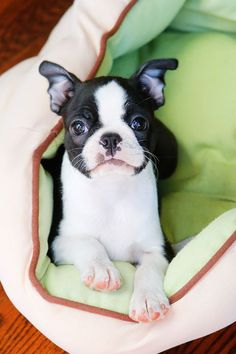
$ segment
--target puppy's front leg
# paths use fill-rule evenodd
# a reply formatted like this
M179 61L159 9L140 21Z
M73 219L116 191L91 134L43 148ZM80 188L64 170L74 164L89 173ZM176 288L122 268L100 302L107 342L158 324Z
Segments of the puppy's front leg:
M130 305L129 316L134 320L138 322L147 322L159 319L164 317L167 312L169 308L169 303L163 289L163 280L164 276L168 263L164 256L158 250L153 252L146 252L142 255L137 269L135 275L134 285L134 289Z
M88 236L80 237L66 237L61 235L56 238L52 245L55 264L74 264L79 269L81 276L81 280L90 288L102 291L113 291L118 289L121 285L120 273L114 266L110 260L103 245L96 239Z

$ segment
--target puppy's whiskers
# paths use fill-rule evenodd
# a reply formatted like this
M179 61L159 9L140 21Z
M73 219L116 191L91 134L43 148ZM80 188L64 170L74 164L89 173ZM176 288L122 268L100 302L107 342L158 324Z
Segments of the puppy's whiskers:
M80 170L86 170L86 165L83 159L81 159L76 163L75 162L74 167Z
M80 170L82 170L87 171L85 162L84 161L82 155L82 153L80 153L74 157L71 161L72 165L76 168Z
M80 153L74 157L71 161L72 164L74 164L74 162L77 158L81 158L81 153Z
M66 150L69 152L73 152L79 150L81 151L82 149L85 145L80 145L82 146L75 148Z
M156 178L159 174L158 167L159 160L157 156L156 156L144 147L142 145L142 151L138 150L139 145L135 144L127 139L126 138L123 145L131 150L130 156L140 156L144 154L145 157L148 163L149 161L152 163L155 173ZM140 140L139 143L141 142L145 142L146 140L144 139L142 140Z

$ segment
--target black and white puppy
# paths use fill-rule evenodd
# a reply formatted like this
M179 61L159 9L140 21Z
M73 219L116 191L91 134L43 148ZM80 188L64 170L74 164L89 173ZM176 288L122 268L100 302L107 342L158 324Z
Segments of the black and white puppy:
M177 157L177 148L174 136L161 122L154 118L154 110L164 104L164 76L167 69L173 70L177 68L177 59L165 59L161 60L152 60L146 63L129 79L118 77L101 77L83 82L59 65L47 61L41 62L39 72L48 79L52 111L63 116L65 129L65 153L63 159L61 177L63 188L63 218L60 223L59 234L55 239L52 246L56 264L73 264L79 269L82 281L90 288L102 291L115 291L121 286L121 278L119 272L112 262L117 260L131 262L138 265L135 275L134 289L130 304L130 317L137 322L146 322L162 318L168 310L169 306L168 300L163 290L163 278L168 264L164 252L164 239L159 220L157 191L154 167L157 167L160 179L167 177L175 170Z

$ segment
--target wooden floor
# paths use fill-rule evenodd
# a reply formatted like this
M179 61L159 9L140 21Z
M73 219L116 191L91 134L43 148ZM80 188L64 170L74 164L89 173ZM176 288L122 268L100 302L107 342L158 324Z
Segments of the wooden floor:
M7 297L4 291L0 285L0 354L26 354L39 353L43 354L50 353L59 353L57 354L65 353L64 351L57 347L51 342L47 339L24 318L15 308Z
M49 33L65 10L71 5L72 0L0 0L0 73L2 73L20 61L31 56L36 55L46 40ZM0 284L0 354L22 354L41 353L43 354L66 353L56 346L47 339L38 331L16 310L7 297L3 289ZM236 353L236 326L235 324L211 335L175 348L165 352L165 354L184 353L190 353L231 354Z
M0 73L5 71L17 63L29 57L36 55L46 40L49 33L58 21L58 20L68 7L72 4L73 0L0 0Z

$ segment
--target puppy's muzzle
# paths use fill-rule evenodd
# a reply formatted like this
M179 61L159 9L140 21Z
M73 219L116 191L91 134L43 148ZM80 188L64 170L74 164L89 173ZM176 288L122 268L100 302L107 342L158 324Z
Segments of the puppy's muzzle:
M111 154L112 158L114 156L116 152L121 150L120 146L118 146L122 139L119 134L115 133L107 133L103 135L102 135L100 139L99 144L101 144L106 151L106 156L110 156Z

